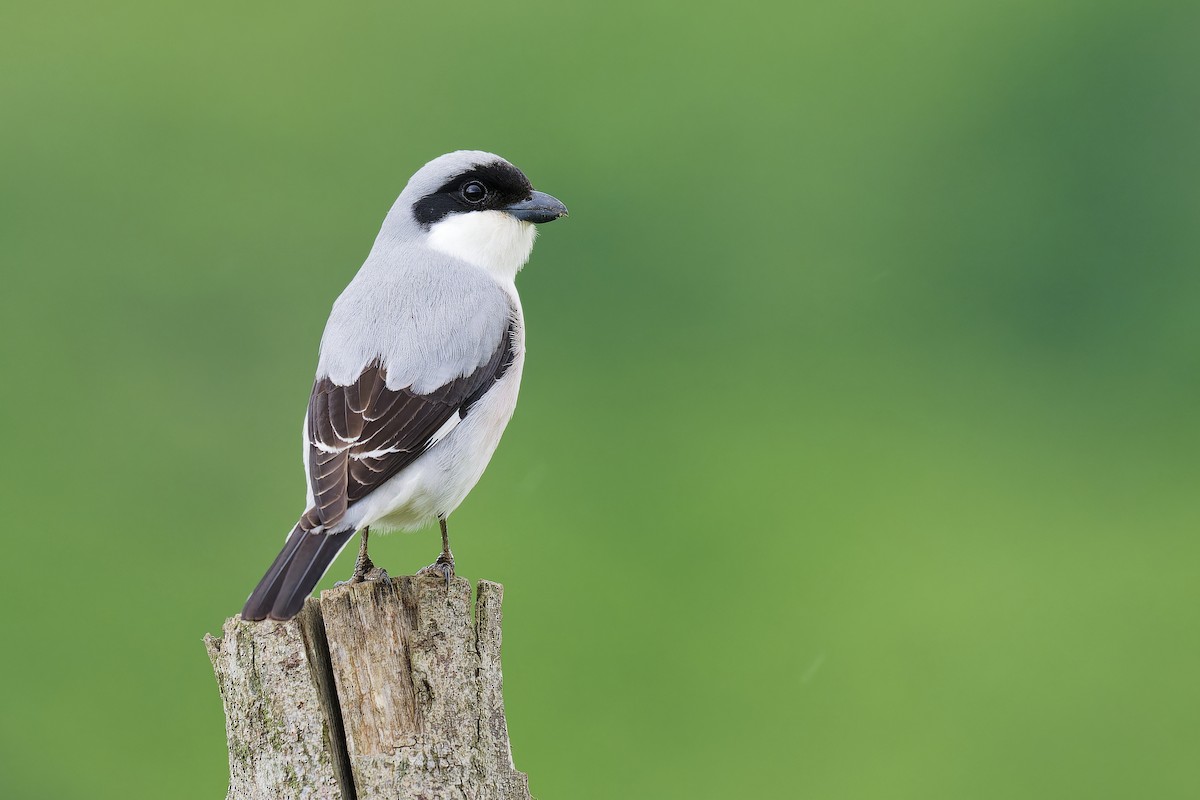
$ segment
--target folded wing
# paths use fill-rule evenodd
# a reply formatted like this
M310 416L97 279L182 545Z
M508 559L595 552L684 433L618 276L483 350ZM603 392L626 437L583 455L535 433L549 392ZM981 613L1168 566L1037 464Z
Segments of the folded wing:
M364 498L419 457L436 441L436 435L456 417L465 418L471 406L506 373L514 358L513 341L514 326L511 322L489 359L470 374L455 379L427 394L415 394L410 388L388 389L386 367L377 360L367 365L351 385L341 386L324 377L314 383L308 411L309 478L315 502L300 521L302 530L335 529L351 504Z

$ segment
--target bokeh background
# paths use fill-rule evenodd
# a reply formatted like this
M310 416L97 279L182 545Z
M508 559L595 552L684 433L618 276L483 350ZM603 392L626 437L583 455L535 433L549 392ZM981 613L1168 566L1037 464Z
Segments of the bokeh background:
M515 758L539 798L1183 798L1200 794L1200 223L1200 5L1041 0L722 4L672 2L425 4L13 3L0 9L0 315L4 621L0 679L0 794L7 798L221 798L227 778L222 711L200 637L237 611L301 509L300 426L326 311L363 260L385 211L416 167L451 148L501 152L571 207L571 219L548 226L521 281L531 344L520 408L487 475L452 521L460 574L506 584L506 694ZM397 574L431 562L439 547L434 530L374 541L375 559ZM348 551L324 584L349 574Z

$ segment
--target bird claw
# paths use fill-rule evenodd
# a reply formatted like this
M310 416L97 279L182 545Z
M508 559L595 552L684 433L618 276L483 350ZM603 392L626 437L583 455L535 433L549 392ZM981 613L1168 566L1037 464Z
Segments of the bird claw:
M390 583L390 577L385 569L371 565L363 570L356 570L349 580L336 582L333 586L338 587L346 585L353 585L368 582L377 582Z
M444 553L435 563L420 569L417 573L418 576L431 576L443 578L448 589L455 575L453 558L447 558Z
M390 577L385 569L378 567L373 567L362 576L355 582L379 582L390 583Z

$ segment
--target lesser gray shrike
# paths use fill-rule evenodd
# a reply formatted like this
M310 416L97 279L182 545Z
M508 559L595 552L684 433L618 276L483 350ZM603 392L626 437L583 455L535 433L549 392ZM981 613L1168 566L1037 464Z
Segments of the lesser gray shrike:
M438 519L442 536L442 554L421 572L452 578L454 565L445 522L476 484L492 456L515 407L525 356L525 332L521 303L513 280L529 258L539 225L567 215L566 207L552 196L534 190L523 172L501 157L482 151L457 151L432 160L414 174L387 215L365 263L334 304L321 341L317 371L303 427L304 464L308 481L306 509L280 552L246 602L241 617L247 620L287 620L298 614L306 598L357 530L363 533L352 582L387 576L367 556L368 531L417 530Z

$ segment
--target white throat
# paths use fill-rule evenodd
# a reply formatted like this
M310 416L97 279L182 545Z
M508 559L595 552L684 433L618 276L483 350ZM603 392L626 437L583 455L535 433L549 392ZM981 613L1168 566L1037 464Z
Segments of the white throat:
M537 231L534 224L520 220L502 211L488 210L453 214L434 224L429 228L428 245L434 249L481 267L500 279L511 282L530 257Z

